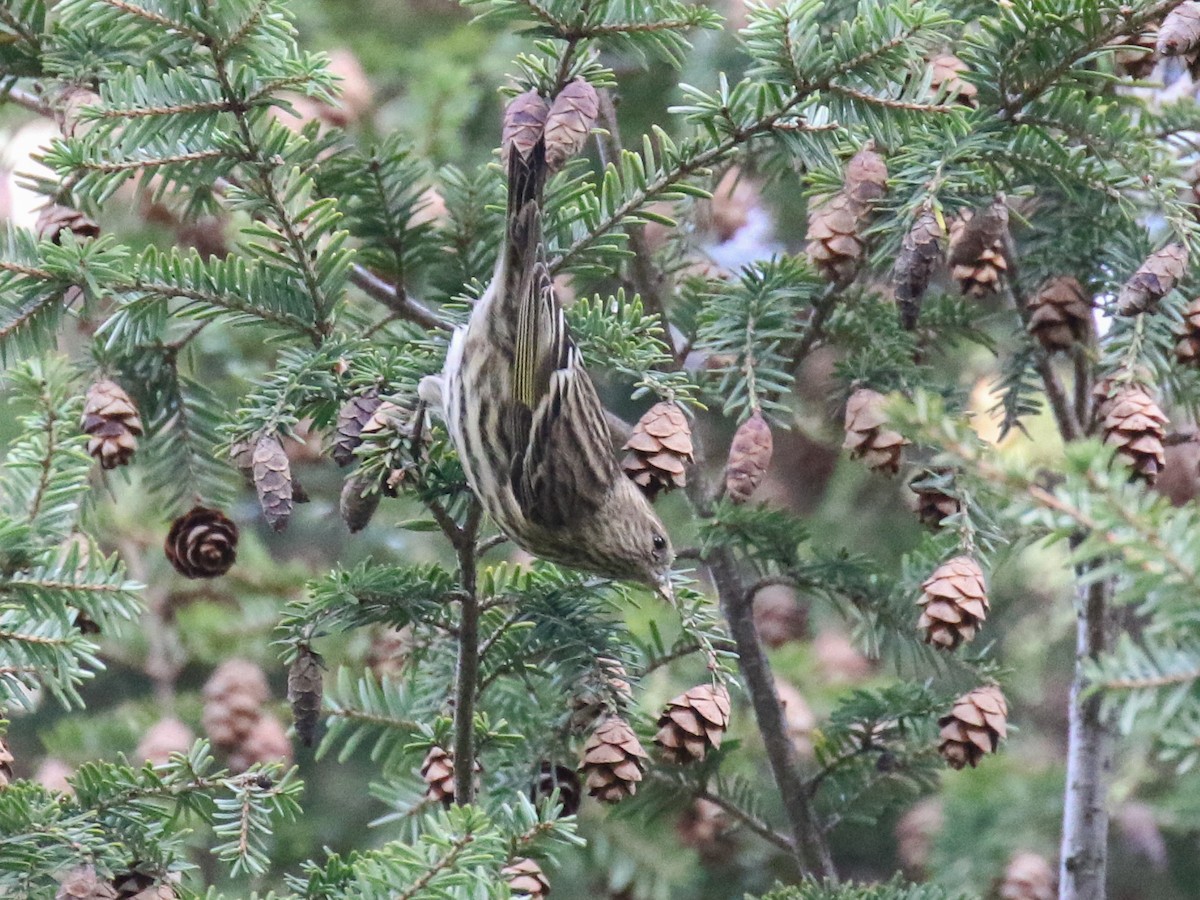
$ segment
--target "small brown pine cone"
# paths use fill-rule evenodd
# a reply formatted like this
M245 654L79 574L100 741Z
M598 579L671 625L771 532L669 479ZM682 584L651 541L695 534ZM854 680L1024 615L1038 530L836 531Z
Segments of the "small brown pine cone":
M259 665L243 659L231 659L222 663L212 674L203 687L204 708L202 714L202 724L206 733L216 748L226 751L234 750L245 742L261 714L263 706L271 696L265 675Z
M944 805L938 797L927 797L909 808L897 821L894 831L898 856L905 876L919 881L928 875L928 866L937 834L941 831L945 820Z
M427 785L426 796L433 801L439 802L448 808L454 801L455 790L454 781L454 766L453 755L440 747L432 746L427 754L420 768L421 775ZM481 765L476 760L473 770L477 773L481 771Z
M915 328L919 317L922 299L928 288L936 269L943 260L943 229L937 215L930 209L925 209L918 216L904 238L893 268L892 277L899 308L902 327L910 331Z
M162 718L149 728L138 743L135 753L136 760L148 762L155 766L166 765L173 754L187 754L195 739L193 731L180 720L172 717Z
M0 788L7 787L14 779L14 775L12 765L16 760L10 749L6 738L0 736Z
M1187 247L1178 243L1172 243L1151 254L1122 288L1118 296L1117 309L1118 314L1129 316L1156 311L1158 302L1173 289L1186 272L1188 260Z
M350 465L354 460L355 456L354 452L361 442L361 434L363 429L382 402L376 391L372 389L364 394L352 397L339 409L331 456L338 465L344 467Z
M960 513L961 507L959 499L948 491L951 487L952 474L950 470L926 471L908 482L915 498L915 511L921 523L934 530L939 529L944 518Z
M692 688L669 701L658 721L659 730L654 740L667 761L677 765L703 761L710 749L719 749L730 719L730 699L727 689L722 685L703 684Z
M278 717L270 713L264 713L259 716L238 748L228 756L228 764L231 771L235 773L243 772L259 763L281 763L286 767L292 764L292 747L285 727Z
M522 159L528 158L533 149L543 136L550 107L546 100L535 90L531 89L513 98L506 108L503 121L502 146L505 159L510 151L515 149Z
M597 668L584 677L580 689L572 695L570 723L572 730L578 732L591 729L601 717L611 712L619 711L632 701L632 688L627 680L628 674L620 661L607 657L597 657Z
M1029 300L1029 331L1047 351L1068 350L1078 342L1086 338L1091 324L1091 306L1080 283L1072 276L1055 276L1044 282Z
M71 207L58 204L49 204L40 209L35 225L35 234L39 240L49 240L56 244L62 244L62 232L70 232L81 238L96 238L100 232L98 224L84 213Z
M813 198L810 205L806 237L807 243L806 252L811 263L827 281L837 284L848 282L854 277L864 260L866 249L861 234L863 209L842 191L822 198Z
M952 768L961 769L967 765L975 768L986 753L995 753L1000 742L1006 735L1008 709L1006 701L998 686L987 685L971 691L956 700L950 713L937 721L940 727L939 752Z
M806 609L799 604L794 591L790 587L773 585L756 592L753 607L754 623L760 638L768 647L777 648L789 642L803 639L808 634L808 617Z
M622 464L624 471L652 501L660 492L686 486L686 466L693 461L693 447L690 425L682 409L676 403L664 401L654 405L638 420L622 449L629 451Z
M972 640L985 619L990 607L983 573L978 563L970 556L958 556L939 566L922 585L922 594L917 603L922 609L917 628L924 631L924 642L943 649L953 650L961 644Z
M405 668L416 646L413 626L410 624L398 629L394 628L387 628L375 634L366 657L366 664L379 678L398 676Z
M261 508L268 523L274 531L281 531L286 527L293 509L294 486L289 459L278 437L273 434L262 434L255 443L252 460L252 473Z
M79 85L70 85L61 93L55 106L55 118L64 136L69 137L80 136L91 128L91 123L83 121L83 113L86 108L100 104L101 100L100 96L90 89Z
M543 900L550 895L550 884L539 864L530 858L518 858L501 870L501 875L507 883L513 897L525 900Z
M807 758L813 755L813 734L817 725L816 716L800 691L782 678L775 677L775 691L783 711L785 727L789 738L799 756Z
M579 770L590 795L605 803L615 803L636 793L637 784L641 781L648 757L633 731L624 719L615 716L603 719L586 741Z
M362 472L355 472L344 481L339 500L339 514L351 533L356 533L366 528L379 506L382 496L382 491L374 478L365 477Z
M844 175L844 192L851 201L865 209L886 194L887 186L888 172L884 158L877 152L873 141L868 141L847 163Z
M551 797L554 791L558 790L558 802L561 807L561 816L573 816L578 810L581 802L582 786L577 773L571 768L544 759L539 765L538 771L530 785L529 797L535 806L539 806Z
M69 781L75 770L62 760L54 757L48 757L43 759L34 775L32 780L49 790L59 793L73 794L73 789Z
M1056 872L1045 858L1038 854L1030 852L1019 852L1010 859L997 890L998 900L1054 900L1058 896Z
M92 865L86 864L73 869L64 876L55 895L55 900L118 900L118 893L109 881L100 877Z
M137 410L127 393L112 380L101 380L90 386L86 394L81 424L82 430L89 435L88 453L100 462L102 468L110 470L129 463L137 449L137 437L143 434L143 427Z
M1159 28L1156 49L1161 56L1166 57L1190 54L1200 49L1200 3L1189 0L1178 6L1166 16Z
M1157 24L1149 23L1137 34L1124 36L1121 40L1109 46L1113 51L1113 64L1116 73L1138 80L1146 79L1153 73L1158 61L1156 53L1159 28Z
M297 656L289 668L287 687L288 699L292 710L296 734L304 745L311 747L314 743L319 722L323 692L322 657L306 645L299 645Z
M1190 366L1200 365L1200 297L1190 303L1183 313L1183 320L1181 330L1177 333L1178 341L1175 348L1175 355L1178 362L1183 365Z
M1103 426L1106 443L1113 445L1133 469L1133 477L1152 484L1165 465L1165 452L1163 441L1168 420L1145 386L1134 383L1118 387L1103 407Z
M599 111L599 98L595 88L584 79L578 78L563 87L550 106L545 122L546 161L551 171L557 170L582 149L597 119Z
M931 74L930 90L936 96L944 96L946 101L972 108L977 106L977 87L960 76L969 69L962 60L952 54L946 53L934 57L930 60Z
M716 864L729 861L735 849L734 843L727 835L734 823L730 815L722 806L699 796L685 809L676 823L675 829L681 843L696 850L706 864Z
M887 428L883 408L886 397L868 388L859 388L850 397L847 403L845 418L845 440L842 448L849 451L852 458L863 460L870 469L895 475L899 470L903 448L908 442L898 433Z
M994 202L980 212L964 210L951 227L948 260L952 275L963 294L978 298L989 296L999 291L1002 278L1008 270L1008 262L1004 250L1004 243L1008 228L1008 209L1003 196L998 196Z
M173 521L163 546L166 556L179 573L192 579L217 577L226 573L235 562L238 537L238 527L218 510L198 506Z
M725 471L726 493L734 503L743 503L749 500L763 479L770 464L773 450L773 442L771 430L759 411L755 410L753 414L739 426L731 443Z
M374 410L360 431L360 442L372 442L385 439L403 430L403 422L404 410L398 405L389 401L383 401Z

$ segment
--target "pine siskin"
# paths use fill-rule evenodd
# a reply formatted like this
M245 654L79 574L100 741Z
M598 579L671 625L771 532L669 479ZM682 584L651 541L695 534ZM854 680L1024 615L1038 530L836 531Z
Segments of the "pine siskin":
M506 236L491 284L475 306L467 324L454 332L442 374L422 380L420 397L441 413L475 495L501 530L526 551L556 563L609 577L646 583L671 598L669 574L674 555L664 527L639 488L620 471L602 404L571 337L547 267L540 206L547 173L544 136L535 127L525 141L507 140L508 196ZM509 118L527 119L546 105L532 90L511 102Z

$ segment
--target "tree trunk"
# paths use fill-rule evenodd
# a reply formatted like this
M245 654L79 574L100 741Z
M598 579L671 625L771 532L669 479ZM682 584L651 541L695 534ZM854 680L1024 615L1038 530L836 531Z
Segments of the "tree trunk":
M1108 828L1107 790L1113 764L1114 742L1114 724L1102 711L1102 698L1096 693L1084 696L1088 685L1083 670L1085 664L1108 649L1112 630L1112 615L1108 605L1111 584L1106 580L1076 585L1077 631L1075 673L1070 694L1069 738L1061 852L1059 900L1104 900L1106 893L1106 875ZM1082 568L1077 574L1081 579L1088 571Z

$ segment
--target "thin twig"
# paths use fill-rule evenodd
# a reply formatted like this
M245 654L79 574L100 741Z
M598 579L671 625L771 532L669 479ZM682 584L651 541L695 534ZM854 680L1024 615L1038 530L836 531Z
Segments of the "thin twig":
M478 687L480 651L479 633L480 607L477 589L477 562L475 552L475 542L482 515L482 506L473 499L462 527L457 530L456 548L459 565L459 577L463 594L460 606L459 652L456 670L453 755L455 792L455 802L459 805L468 805L474 801L475 749L474 732L474 713Z
M750 813L723 797L706 789L702 788L696 792L696 796L719 807L736 819L752 832L789 854L795 854L795 848L793 844L786 836L779 833Z

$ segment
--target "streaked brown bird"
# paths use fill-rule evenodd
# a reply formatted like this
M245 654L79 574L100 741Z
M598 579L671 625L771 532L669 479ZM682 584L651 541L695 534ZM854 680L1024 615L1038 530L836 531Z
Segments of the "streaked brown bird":
M541 206L547 172L545 140L537 119L545 120L545 101L530 92L510 104L509 126L517 112L517 129L506 128L508 187L506 235L490 285L475 305L467 324L454 332L441 375L423 379L420 396L441 413L475 495L501 530L525 551L556 563L611 578L642 582L671 597L669 574L674 555L665 528L643 494L620 470L602 404L567 328L546 261ZM533 113L522 116L521 102Z

